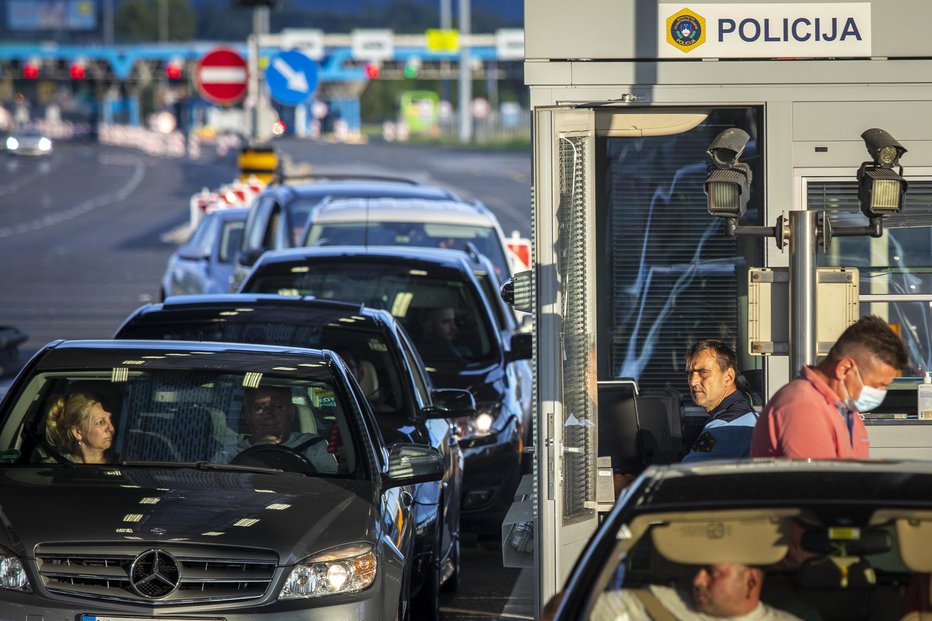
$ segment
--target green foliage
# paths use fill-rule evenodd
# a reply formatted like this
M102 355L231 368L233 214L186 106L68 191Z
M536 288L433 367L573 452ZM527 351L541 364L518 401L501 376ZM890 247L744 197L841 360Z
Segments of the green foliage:
M197 14L189 0L125 0L120 4L115 16L115 29L122 37L134 42L159 41L159 3L163 1L167 3L168 21L167 37L169 41L189 41L195 38L197 31Z

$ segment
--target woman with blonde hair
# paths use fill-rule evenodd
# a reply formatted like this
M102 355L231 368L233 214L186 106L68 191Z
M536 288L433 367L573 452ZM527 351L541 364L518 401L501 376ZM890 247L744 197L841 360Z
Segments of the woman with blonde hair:
M45 437L47 441L60 455L75 463L109 463L109 451L113 443L114 429L110 412L105 409L99 397L89 392L77 392L67 395L54 397L47 416Z

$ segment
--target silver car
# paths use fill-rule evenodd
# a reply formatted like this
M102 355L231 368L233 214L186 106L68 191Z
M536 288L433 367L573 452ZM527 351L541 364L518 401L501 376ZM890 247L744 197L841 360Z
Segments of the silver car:
M327 350L230 344L128 340L124 341L56 341L45 347L27 364L0 405L0 504L3 508L3 527L0 531L0 618L109 619L327 619L377 620L407 617L414 531L412 485L443 476L440 453L430 447L400 443L386 449L361 390L340 358Z
M170 256L161 282L160 299L175 295L229 293L235 259L240 247L245 219L248 212L247 208L230 208L210 212L201 219L187 241Z
M53 148L53 142L51 138L36 129L30 128L23 128L12 132L7 137L5 143L5 148L8 153L16 155L44 156L51 155Z
M407 197L387 198L333 198L311 212L301 245L306 246L403 246L465 250L474 249L488 258L492 264L498 281L503 281L518 270L517 259L510 252L499 221L491 211L479 202L464 202L456 200L428 200Z

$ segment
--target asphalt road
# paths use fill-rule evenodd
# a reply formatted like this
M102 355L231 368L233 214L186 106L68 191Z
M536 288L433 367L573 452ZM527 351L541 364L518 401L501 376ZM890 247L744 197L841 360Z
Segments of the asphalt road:
M50 340L61 338L109 338L130 312L143 303L155 300L167 258L177 245L178 231L188 221L188 200L195 191L231 180L236 174L234 157L219 159L208 154L198 161L151 156L135 150L104 147L90 143L58 144L52 158L37 160L0 155L0 259L4 281L0 291L0 326L13 325L30 336L20 348L21 361ZM294 163L307 163L317 170L400 175L449 187L465 199L480 199L497 214L507 235L514 229L526 236L530 229L530 154L404 145L335 145L285 139L277 146ZM529 571L501 567L501 552L493 548L473 546L463 548L463 579L458 593L443 600L444 619L531 619L533 582ZM0 393L4 392L17 368L0 368Z

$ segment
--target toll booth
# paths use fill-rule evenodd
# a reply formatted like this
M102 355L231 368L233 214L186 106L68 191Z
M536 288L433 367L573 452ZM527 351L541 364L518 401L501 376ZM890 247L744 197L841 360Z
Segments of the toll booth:
M932 234L932 123L932 51L925 28L932 16L928 0L680 2L649 0L536 0L525 3L525 75L533 109L533 268L524 278L535 319L536 459L535 472L538 602L544 602L561 587L606 503L598 494L600 450L627 446L632 469L669 459L668 441L676 448L705 413L690 406L683 356L693 340L718 337L736 345L741 370L758 405L789 380L803 363L814 363L848 323L868 312L884 317L906 340L913 366L893 386L883 408L867 418L874 456L932 457L932 424L915 417L916 384L932 363ZM741 129L747 140L732 149L731 173L740 162L746 202L738 219L709 215L710 146L727 128ZM862 205L878 156L861 135L870 128L883 129L901 148L885 172L909 181L901 211L868 214ZM599 423L602 417L638 416L635 428ZM879 221L883 230L878 237L865 233ZM644 437L663 440L646 451Z

